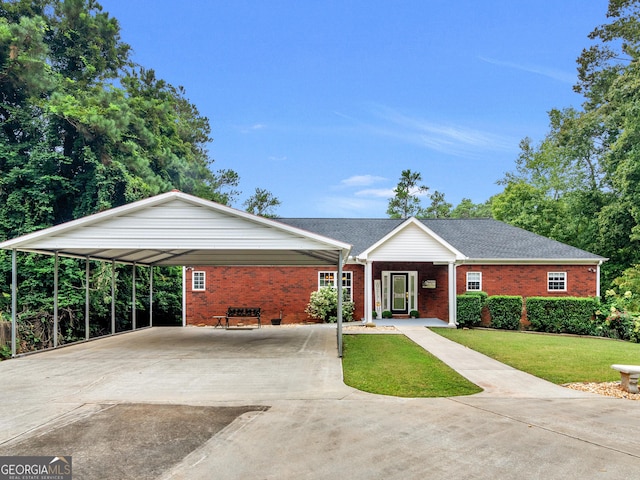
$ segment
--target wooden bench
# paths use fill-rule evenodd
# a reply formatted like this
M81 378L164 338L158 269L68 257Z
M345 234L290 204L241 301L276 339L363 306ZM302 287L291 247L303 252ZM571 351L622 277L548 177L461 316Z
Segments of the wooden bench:
M257 319L257 324L259 329L261 327L260 312L261 308L251 307L228 307L226 318L226 326L227 330L230 326L230 322L229 321L231 318L236 319Z
M638 380L640 376L640 366L628 365L616 365L618 364L610 366L615 370L619 371L621 375L621 387L626 391L630 393L639 393L638 388Z

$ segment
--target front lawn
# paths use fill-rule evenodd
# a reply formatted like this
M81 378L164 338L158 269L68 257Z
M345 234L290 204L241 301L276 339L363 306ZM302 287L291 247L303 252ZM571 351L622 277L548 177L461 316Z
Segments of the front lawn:
M513 367L557 384L580 382L606 382L620 380L620 374L609 367L613 364L625 364L640 365L640 344L600 338L547 335L505 331L447 329L438 328L431 331Z
M362 334L360 335L344 335L343 362L344 381L348 385L365 392L402 397L446 397L475 394L483 390L470 382L432 355L403 335Z

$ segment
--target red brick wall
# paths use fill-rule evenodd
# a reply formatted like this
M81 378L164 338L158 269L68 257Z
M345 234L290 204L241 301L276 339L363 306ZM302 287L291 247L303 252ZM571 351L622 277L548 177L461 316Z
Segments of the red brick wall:
M495 295L513 295L522 296L525 303L527 297L537 296L562 297L560 296L593 297L597 295L597 273L592 271L595 267L591 265L555 265L462 265L457 268L457 294L466 293L466 272L482 272L482 290L490 296ZM548 291L547 272L566 272L566 291ZM490 314L485 307L482 316L482 321L484 325L490 324ZM522 315L521 322L526 325L526 305L524 305Z
M519 295L524 297L537 296L561 296L594 297L597 292L597 273L588 271L596 267L589 265L479 265L475 266L467 265L462 265L457 268L457 293L464 293L466 289L466 272L482 272L482 290L489 295ZM547 276L547 272L567 272L567 291L547 291Z
M211 315L224 315L229 306L262 308L262 321L267 325L272 318L278 318L282 309L284 323L298 323L312 321L304 311L312 291L317 290L318 272L336 270L331 268L313 267L196 267L195 271L206 271L206 291L196 292L191 290L192 271L186 271L186 324L214 324ZM589 271L590 265L462 265L457 268L457 294L466 292L466 271L482 271L482 290L491 295L550 296L570 296L587 297L596 295L597 274ZM380 279L382 270L397 271L418 271L419 286L425 280L436 280L436 289L419 288L418 310L421 316L448 320L448 265L435 265L431 263L408 263L374 262L372 270L374 279ZM356 307L353 319L360 320L364 315L364 268L360 265L346 265L344 269L353 272L353 294ZM547 292L547 275L549 271L567 271L567 292Z
M309 301L310 294L318 288L318 271L335 271L337 268L325 267L195 267L194 271L204 271L206 276L206 291L192 291L192 271L188 269L186 277L186 323L192 325L212 325L216 323L211 317L215 315L224 315L229 307L261 307L261 319L264 324L269 324L271 318L278 318L281 310L283 314L283 323L300 323L314 320L310 319L304 311ZM353 318L360 319L363 315L362 293L364 289L362 267L347 265L343 269L352 271L352 284L356 309Z

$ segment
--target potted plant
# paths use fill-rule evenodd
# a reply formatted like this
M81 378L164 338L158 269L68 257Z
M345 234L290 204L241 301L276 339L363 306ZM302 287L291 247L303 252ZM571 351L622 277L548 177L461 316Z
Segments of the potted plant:
M382 312L382 318L386 318L388 319L392 318L392 312L388 310L386 310Z
M410 318L419 318L419 312L416 310L411 310L409 314Z

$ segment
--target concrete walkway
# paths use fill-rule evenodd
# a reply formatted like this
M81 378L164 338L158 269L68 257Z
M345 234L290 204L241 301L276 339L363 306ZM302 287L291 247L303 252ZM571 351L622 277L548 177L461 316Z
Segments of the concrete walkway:
M593 394L573 390L559 386L499 362L464 346L449 340L431 331L423 326L415 325L406 325L398 322L394 325L399 331L462 375L473 383L483 388L482 396L521 398L580 398L593 397Z

